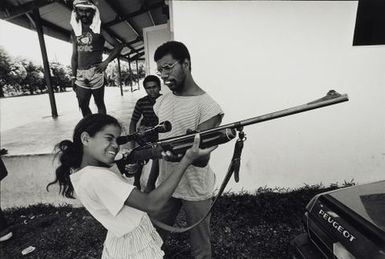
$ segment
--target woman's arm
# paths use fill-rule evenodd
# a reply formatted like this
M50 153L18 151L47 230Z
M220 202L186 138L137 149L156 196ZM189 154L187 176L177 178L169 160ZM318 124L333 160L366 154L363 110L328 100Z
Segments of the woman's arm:
M216 146L205 149L199 149L200 138L198 133L195 137L193 146L188 150L182 159L179 163L174 173L172 174L154 190L148 193L144 193L136 189L133 190L125 202L126 205L136 208L143 211L149 212L153 212L159 210L167 201L175 190L179 183L185 171L190 164L201 157L207 156L211 152L216 148ZM161 154L166 156L170 154Z

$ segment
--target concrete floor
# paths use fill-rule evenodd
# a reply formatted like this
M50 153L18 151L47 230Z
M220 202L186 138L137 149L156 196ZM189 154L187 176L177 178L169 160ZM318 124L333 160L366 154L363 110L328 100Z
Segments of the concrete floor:
M40 95L6 98L0 99L1 115L0 120L1 142L1 146L8 149L10 155L42 154L51 153L55 144L66 138L71 138L72 132L75 125L82 117L81 113L77 105L76 95L72 90L67 92L56 93L55 98L58 114L59 115L56 119L52 118L49 98L48 94ZM120 95L120 89L116 87L107 87L105 94L105 101L107 109L107 113L115 117L120 120L125 128L128 128L128 124L135 104L137 99L145 95L144 91L136 91L132 93L128 90L124 91L123 96ZM96 112L96 108L91 98L91 111Z
M0 99L1 115L0 119L1 139L1 147L8 149L8 155L2 157L10 174L1 182L1 195L0 199L2 208L25 206L37 203L51 203L55 204L68 203L77 204L77 201L73 201L60 197L57 193L57 188L53 188L48 194L45 189L46 184L53 180L54 174L53 151L55 144L66 138L71 139L73 128L82 117L73 90L67 92L54 94L59 116L55 120L51 116L51 112L48 94L41 95L7 98ZM118 87L107 87L105 95L107 113L119 119L125 129L127 129L136 100L145 95L144 90L132 92L125 89L122 97ZM91 108L94 113L96 108L91 99Z

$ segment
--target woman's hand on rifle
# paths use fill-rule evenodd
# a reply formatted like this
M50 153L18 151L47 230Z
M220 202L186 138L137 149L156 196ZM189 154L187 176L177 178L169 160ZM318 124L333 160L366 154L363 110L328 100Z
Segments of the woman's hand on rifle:
M179 153L175 152L171 146L166 148L169 148L163 152L162 153L162 158L167 161L174 162L178 162L183 158L184 154L185 153ZM196 133L198 132L190 129L187 129L186 131L186 135Z
M200 134L196 134L194 140L193 146L185 152L184 158L188 158L187 159L192 161L192 164L194 164L194 162L198 161L202 158L209 156L211 152L217 148L219 146L214 146L203 149L200 148Z
M194 143L192 147L191 148L187 150L185 154L178 154L174 152L173 152L172 148L168 150L162 152L162 158L165 160L172 162L178 162L185 156L187 156L187 158L191 159L193 165L196 166L200 166L202 162L207 160L206 164L202 166L208 165L207 164L210 153L217 148L217 146L213 146L205 149L200 149L199 147L200 139L200 135L196 134L194 139Z

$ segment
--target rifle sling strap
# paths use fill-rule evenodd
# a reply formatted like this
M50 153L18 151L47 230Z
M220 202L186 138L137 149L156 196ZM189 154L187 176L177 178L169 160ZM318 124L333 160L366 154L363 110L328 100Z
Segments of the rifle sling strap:
M151 218L151 221L158 227L170 232L177 233L182 233L190 230L201 223L211 212L218 199L221 195L225 189L225 188L234 172L235 181L238 182L239 178L240 160L245 139L244 134L241 127L238 133L239 137L236 142L234 149L233 155L227 172L219 190L214 200L206 214L199 220L195 223L190 226L186 227L176 227L168 225L155 219Z

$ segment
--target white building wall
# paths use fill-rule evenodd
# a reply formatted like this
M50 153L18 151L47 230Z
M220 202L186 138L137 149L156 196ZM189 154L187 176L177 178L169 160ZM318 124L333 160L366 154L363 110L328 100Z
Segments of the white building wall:
M164 24L162 25L154 26L146 28L143 29L144 45L145 49L146 75L153 74L153 75L156 73L157 69L156 64L154 60L154 55L156 48L165 42L171 40L171 34L169 24Z
M246 127L247 139L244 150L239 184L229 184L232 191L245 190L252 191L261 186L276 187L299 187L305 184L326 184L353 180L358 184L384 179L385 173L385 46L352 47L352 43L357 5L355 1L171 1L174 39L185 43L191 52L193 75L199 85L217 100L225 111L224 124L306 103L325 95L329 89L348 94L351 101L329 107ZM218 176L218 183L222 180L232 153L234 142L221 146L214 152L211 163Z

